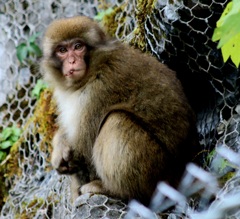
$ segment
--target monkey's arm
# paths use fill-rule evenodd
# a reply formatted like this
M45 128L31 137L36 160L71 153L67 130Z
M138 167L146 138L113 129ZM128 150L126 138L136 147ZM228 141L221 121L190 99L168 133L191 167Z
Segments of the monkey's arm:
M60 174L76 172L76 170L77 166L72 162L73 152L68 144L66 140L66 136L62 130L60 129L59 129L54 136L52 144L53 144L53 150L51 160L52 165Z

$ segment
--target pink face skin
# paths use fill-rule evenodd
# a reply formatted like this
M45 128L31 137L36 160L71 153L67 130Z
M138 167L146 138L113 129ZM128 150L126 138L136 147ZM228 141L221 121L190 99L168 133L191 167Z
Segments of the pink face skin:
M64 42L57 46L55 53L62 63L62 72L66 79L69 80L79 80L83 78L85 76L87 67L84 58L85 55L87 50L86 46L79 40L75 39L70 41Z

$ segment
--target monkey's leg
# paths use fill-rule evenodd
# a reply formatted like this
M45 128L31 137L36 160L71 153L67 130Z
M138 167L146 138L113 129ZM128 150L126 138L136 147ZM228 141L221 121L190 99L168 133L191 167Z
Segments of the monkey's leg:
M146 131L129 117L125 114L120 112L110 114L102 127L93 149L93 161L98 175L102 182L101 188L102 188L102 193L105 193L125 199L134 198L146 200L150 198L154 190L158 180L167 178L168 161L167 152L151 138L147 131ZM95 184L91 182L83 187L85 191L91 191L91 188ZM98 190L99 193L101 193L101 189Z
M80 194L79 195L79 190L82 184L82 183L78 174L72 174L71 176L70 174L71 186L71 194L72 204L75 201Z

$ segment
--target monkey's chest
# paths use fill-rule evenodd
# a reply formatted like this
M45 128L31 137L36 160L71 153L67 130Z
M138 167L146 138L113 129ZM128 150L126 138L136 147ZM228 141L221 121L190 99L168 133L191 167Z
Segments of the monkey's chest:
M84 124L86 124L86 120L87 116L89 101L88 95L85 93L78 93L74 94L68 95L65 94L61 95L57 95L57 101L59 112L59 117L58 119L60 127L62 127L65 131L70 141L75 141L76 136L80 135L84 128Z

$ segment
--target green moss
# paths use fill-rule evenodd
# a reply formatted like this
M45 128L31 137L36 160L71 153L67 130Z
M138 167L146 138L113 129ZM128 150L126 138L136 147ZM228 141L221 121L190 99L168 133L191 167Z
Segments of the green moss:
M2 207L7 198L8 194L8 190L11 188L5 184L11 185L12 183L13 185L13 180L11 180L17 176L20 176L22 172L18 165L19 151L18 149L22 142L23 142L23 138L22 137L11 147L9 155L6 158L0 165L0 211Z
M235 171L231 171L225 174L221 177L220 177L218 181L221 188L222 187L226 184L226 182L233 178L236 174L236 172Z
M2 166L0 166L0 213L2 208L2 207L5 201L5 197L6 197L8 193L8 189L6 188L4 176L5 171L4 170Z
M137 27L134 31L135 38L132 40L131 44L143 51L147 50L146 49L145 29L144 25L147 17L149 15L153 12L155 4L155 0L141 0L137 1L136 17Z
M49 198L48 196L47 200L40 198L35 197L33 200L29 200L29 202L23 202L21 208L23 211L16 214L15 214L14 218L17 219L31 219L35 216L39 209L44 209L49 218L52 218L52 215L53 205L58 203L58 201L57 201L53 203L50 196Z
M128 2L124 3L119 7L114 8L112 13L105 15L102 22L107 31L111 36L115 36L116 32L117 32L118 37L121 38L128 33L124 32L124 27L126 22L127 12L132 15L135 19L136 23L136 26L133 32L134 36L131 41L130 44L144 51L146 50L145 30L144 26L146 19L147 16L152 14L154 10L156 1L154 0L141 0L137 1L137 7L132 9L133 10L132 12L127 10ZM134 15L135 12L135 17ZM118 15L123 15L121 16ZM128 30L131 31L133 30Z
M52 97L52 91L48 89L45 89L41 94L35 110L33 118L33 122L36 128L35 132L39 134L43 137L41 142L40 149L41 151L45 152L47 161L50 162L49 154L52 152L52 148L51 144L53 136L57 128L56 121L56 105Z
M44 200L40 198L38 198L31 200L28 204L27 202L23 202L22 206L23 212L20 213L15 215L15 219L28 219L32 218L36 215L37 211L39 208L43 208L44 202ZM31 211L27 211L27 209L31 209Z
M124 16L120 17L117 21L116 19L116 15L123 13L125 8L127 4L126 2L119 7L115 7L112 12L113 13L108 14L103 17L102 23L108 33L113 37L114 37L117 31L118 26L123 26L126 21L126 17ZM120 29L117 36L121 38L124 34L123 30Z

